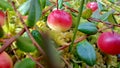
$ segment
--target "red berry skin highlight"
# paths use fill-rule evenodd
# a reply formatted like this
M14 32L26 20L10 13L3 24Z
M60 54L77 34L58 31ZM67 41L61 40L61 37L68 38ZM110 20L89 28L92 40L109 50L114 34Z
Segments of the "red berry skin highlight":
M56 10L52 11L49 15L47 20L47 24L52 30L61 31L65 31L70 29L72 25L72 16L68 13L62 10Z
M0 11L0 26L3 26L5 22L5 16L4 12Z
M86 7L90 9L92 9L93 12L97 10L98 9L98 5L97 2L91 2L87 3Z
M0 55L0 68L13 68L13 64L12 60L9 55L5 52L2 52Z
M115 55L120 54L120 35L119 34L114 32L115 33L111 32L105 32L101 34L98 39L97 44L100 50L105 53L108 54Z

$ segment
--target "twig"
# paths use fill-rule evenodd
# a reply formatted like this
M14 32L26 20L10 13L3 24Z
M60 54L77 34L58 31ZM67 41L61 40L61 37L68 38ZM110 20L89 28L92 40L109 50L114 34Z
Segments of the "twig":
M116 13L113 15L115 15L119 16L120 14L120 13Z
M58 0L56 0L56 1L57 11L58 9Z
M87 36L83 36L74 41L74 44L79 42L87 38ZM71 43L68 43L68 44L61 46L63 47L58 48L58 50L62 50L70 46Z
M64 6L72 12L80 13L78 11L72 8L71 8L68 6L64 4L62 5Z
M99 29L98 32L102 32L102 31L113 27L111 26L112 27L107 27Z
M43 59L45 57L43 55L39 57L35 59L35 60L39 61Z
M64 0L64 2L67 2L72 0Z
M67 60L65 60L62 56L61 58L65 63L67 66L67 68L72 68L70 64L69 64Z
M87 20L92 21L99 22L105 24L106 24L110 27L111 27L115 26L120 27L120 24L111 24L111 22L105 22L99 19L94 18L90 18Z
M5 42L0 49L0 53L1 53L14 42L17 38L18 37L22 35L25 31L24 27L16 36L12 37Z
M113 25L109 22L105 22L101 20L94 18L90 18L87 20L91 21L100 22L104 24L111 25Z
M19 57L17 56L16 52L12 46L11 47L11 48L17 60L20 61Z
M41 52L44 56L45 54L45 53L38 43L37 43L33 37L30 32L23 19L22 20L22 15L18 12L15 6L14 2L11 2L12 6L13 6L14 10L18 16L25 29L29 36L32 41L32 43L36 46L40 53Z
M49 7L45 10L43 10L42 15L44 15L46 13L56 5L53 5Z
M40 68L44 68L44 66L34 59L31 55L27 53L28 56L37 64Z

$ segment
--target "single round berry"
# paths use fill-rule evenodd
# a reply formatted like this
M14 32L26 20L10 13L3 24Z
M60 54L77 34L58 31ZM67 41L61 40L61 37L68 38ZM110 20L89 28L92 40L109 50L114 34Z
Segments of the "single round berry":
M119 34L114 32L115 33L111 32L106 32L102 33L99 37L97 42L99 49L103 52L108 54L115 55L120 54L120 35Z
M49 15L47 19L47 24L52 30L61 31L65 31L70 29L72 25L72 18L70 14L62 10L55 10L53 11L52 11Z
M5 52L2 52L0 55L0 68L13 68L13 64L12 60L9 55Z
M90 9L92 9L93 12L97 10L98 9L98 5L97 2L91 2L87 3L86 7Z
M0 11L0 26L3 26L5 22L5 15L3 11Z

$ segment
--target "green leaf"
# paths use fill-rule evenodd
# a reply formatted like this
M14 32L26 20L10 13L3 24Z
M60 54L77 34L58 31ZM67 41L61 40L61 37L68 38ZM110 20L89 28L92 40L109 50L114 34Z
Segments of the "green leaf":
M90 9L85 9L82 14L82 16L85 20L86 19L90 18L92 14L92 10Z
M19 12L23 15L29 14L28 13L28 12L30 8L30 4L31 0L27 0L26 2L21 5L18 9Z
M101 15L100 14L99 10L97 10L92 14L92 18L96 18L99 19Z
M38 30L33 30L31 33L34 38L39 45L44 49L42 36L41 35Z
M76 51L78 55L79 58L81 59L87 64L91 66L93 66L96 62L96 55L95 51L93 47L88 41L84 40L84 41L78 43L76 47Z
M98 7L99 11L103 10L103 7L101 3L100 2L96 2L98 3Z
M33 52L37 49L36 48L33 44L30 38L28 37L20 37L16 40L16 44L19 49L25 52Z
M110 14L108 18L108 21L113 23L117 24L117 22L113 14Z
M110 11L108 12L103 14L100 18L100 20L105 21L107 21L110 14L111 14L115 11Z
M48 0L46 0L46 5L48 6L52 5L50 1Z
M78 30L86 34L91 35L96 34L98 30L95 24L88 22L84 23L83 23L79 25Z
M33 27L40 18L42 15L42 10L40 6L41 6L40 3L40 1L38 0L31 0L30 4L30 8L28 17L27 26L29 27Z
M114 1L116 0L107 0L110 1L112 3L116 2Z
M58 8L61 9L63 5L63 0L58 0Z
M8 10L12 10L13 9L11 5L6 1L4 0L0 0L0 7L4 9L5 10L10 9Z
M1 39L4 35L4 31L2 27L0 25L0 37Z
M74 7L68 2L64 2L64 4L70 7Z
M83 0L81 0L80 8L79 9L79 13L77 19L76 25L75 26L74 33L73 37L72 42L69 47L69 51L72 52L72 48L75 40L78 29L78 26L81 20L82 13L85 1Z
M36 64L33 60L32 62L32 59L28 58L24 58L22 61L16 62L16 65L15 63L14 68L36 68Z
M46 0L40 0L42 10L43 9L44 9L46 4Z

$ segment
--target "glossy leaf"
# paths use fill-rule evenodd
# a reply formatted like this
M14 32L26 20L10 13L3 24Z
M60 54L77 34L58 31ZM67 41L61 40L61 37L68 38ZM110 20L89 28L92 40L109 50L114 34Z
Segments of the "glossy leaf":
M70 7L72 7L72 5L68 2L64 2L64 4Z
M107 21L110 14L111 14L115 11L110 11L108 12L103 14L100 18L100 20L105 21Z
M48 6L52 5L50 1L48 0L46 0L46 5Z
M99 11L103 10L103 7L101 3L99 2L100 0L96 3L98 3L98 7Z
M116 0L107 0L110 1L112 3L116 2L114 1Z
M44 9L46 4L46 0L40 0L42 10L43 9Z
M31 33L34 38L39 45L44 49L42 36L41 35L38 30L33 30Z
M109 22L117 24L117 22L114 16L114 14L110 14L108 18L108 20Z
M0 7L4 9L5 10L10 9L8 10L12 10L13 9L11 5L6 1L4 0L0 0Z
M29 13L28 17L27 26L29 27L33 27L40 18L42 14L42 10L40 6L41 6L40 3L40 1L38 0L31 0L30 5Z
M58 0L58 8L61 9L63 5L63 0Z
M99 10L97 10L92 14L92 18L97 18L98 20L101 16Z
M4 31L2 27L0 27L0 38L4 36Z
M22 15L24 15L28 14L29 8L30 8L30 4L31 0L27 0L26 2L21 5L18 9Z
M14 68L36 68L36 64L33 60L32 62L32 59L28 58L24 58L22 61L16 62L16 65L15 63Z
M81 59L87 64L91 66L93 66L96 62L96 55L95 51L93 47L88 41L84 40L84 41L78 43L76 47L76 50L79 58Z
M91 35L96 34L98 30L97 29L96 25L92 23L88 22L84 23L83 23L79 25L78 30L86 34Z
M33 44L30 38L26 37L19 37L16 42L17 47L21 50L25 52L33 52L37 49L36 48Z
M87 9L83 11L82 16L85 20L86 19L90 18L92 14L92 10L91 9Z

